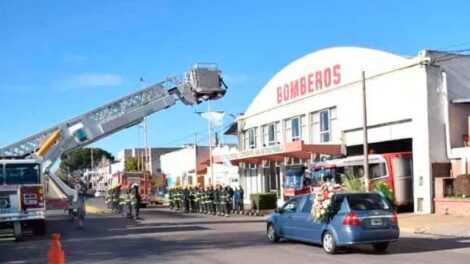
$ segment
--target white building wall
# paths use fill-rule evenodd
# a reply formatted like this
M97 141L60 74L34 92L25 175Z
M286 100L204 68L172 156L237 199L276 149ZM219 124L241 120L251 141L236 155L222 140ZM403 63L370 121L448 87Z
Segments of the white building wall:
M281 121L281 145L285 135L283 120L301 114L306 114L307 132L311 130L309 113L336 106L337 119L333 123L332 143L339 144L343 142L348 146L361 145L363 141L362 122L362 93L361 72L365 70L366 76L368 119L368 128L369 143L406 139L412 139L414 180L415 210L425 213L432 213L432 199L433 179L432 164L438 162L449 162L446 153L444 121L445 98L443 100L441 71L445 71L448 75L449 100L466 98L470 98L470 78L468 72L470 61L468 57L443 62L430 66L421 65L425 56L437 57L443 55L428 52L419 54L413 58L406 58L378 51L358 48L333 48L310 54L290 64L274 76L260 92L239 122L239 129L243 131L256 126L261 134L261 126L272 122ZM337 64L341 65L341 83L337 86L322 90L281 103L276 102L277 88L313 71ZM462 135L468 133L467 120L470 110L470 105L450 105L451 144L453 148L463 146ZM264 186L261 177L248 176L241 182L245 182L247 194L259 191L256 185ZM311 133L302 139L307 143L319 143Z
M182 184L187 184L187 177L189 174L188 172L195 169L196 163L195 157L196 159L195 151L194 147L187 147L179 150L162 155L160 157L162 173L165 174L169 182L169 186L176 184L178 176L180 179Z

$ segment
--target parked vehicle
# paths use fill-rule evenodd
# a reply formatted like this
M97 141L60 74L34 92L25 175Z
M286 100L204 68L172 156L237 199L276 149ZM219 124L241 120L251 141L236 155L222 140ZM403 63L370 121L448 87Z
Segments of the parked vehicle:
M22 236L23 231L32 230L33 234L40 235L44 235L46 231L45 214L45 198L40 166L39 161L34 159L26 160L6 160L0 160L0 229L14 229L14 234L16 239L20 240Z
M140 172L119 172L114 174L113 175L113 184L121 184L121 186L126 186L131 185L135 183L139 186L139 190L141 197L141 207L144 208L150 203L150 177L148 173Z
M315 195L304 195L293 197L288 201L279 209L274 212L268 217L267 224L267 237L270 242L276 242L283 238L308 242L322 245L325 252L329 254L334 254L342 247L357 244L371 244L376 251L381 252L385 251L388 247L390 242L398 241L399 237L399 229L397 216L389 202L378 193L371 192L367 193L339 193L334 196L332 204L333 213L327 222L316 222L311 216L311 210L314 203Z
M337 183L341 183L341 175L346 174L352 174L362 178L364 175L364 156L352 156L344 158L329 160L322 162L311 164L307 170L297 169L291 170L287 172L284 186L284 195L286 199L298 195L312 192L319 188L324 181L333 181ZM388 184L394 192L398 206L413 206L413 185L412 156L412 152L400 152L397 153L373 154L369 155L369 185L368 190L373 190L375 182L383 182Z

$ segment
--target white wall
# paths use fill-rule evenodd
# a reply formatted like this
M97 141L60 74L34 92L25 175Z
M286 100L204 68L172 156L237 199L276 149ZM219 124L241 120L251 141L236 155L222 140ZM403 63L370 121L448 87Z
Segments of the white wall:
M195 169L196 164L195 157L196 157L194 147L188 147L176 151L165 154L160 156L160 158L162 173L166 175L170 179L171 177L170 183L175 184L177 177L181 177L182 180L184 176L189 176L188 171Z

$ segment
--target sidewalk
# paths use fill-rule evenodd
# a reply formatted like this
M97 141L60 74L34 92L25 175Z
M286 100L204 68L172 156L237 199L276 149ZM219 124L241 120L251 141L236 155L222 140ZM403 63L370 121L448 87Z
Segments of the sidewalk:
M421 214L405 213L405 214L398 214L400 230L403 232L422 234L435 235L447 237L470 237L470 216L443 215L429 214Z

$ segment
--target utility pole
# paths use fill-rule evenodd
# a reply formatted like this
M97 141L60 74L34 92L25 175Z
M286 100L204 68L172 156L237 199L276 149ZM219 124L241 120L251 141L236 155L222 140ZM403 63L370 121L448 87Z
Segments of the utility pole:
M150 156L148 142L148 124L147 117L144 117L144 142L145 146L144 157L145 163L144 161L145 167L144 171L150 171L150 165L149 167L150 160Z
M214 172L213 167L212 148L212 129L211 122L212 121L208 120L208 128L209 152L210 169L211 173L211 183L213 186L214 182ZM208 110L206 111L210 112L211 111L210 106L210 101L207 101L208 105Z
M93 155L93 147L90 147L91 157L91 171L93 171L93 167L96 167L94 166Z
M367 121L367 111L366 90L366 84L365 73L366 72L362 71L362 84L363 106L363 140L364 162L364 175L366 191L369 191L369 173L368 146L368 142Z
M195 133L194 136L194 142L195 158L195 165L194 176L195 180L194 178L196 185L198 181L197 170L198 161L197 158L198 160L197 145L197 133Z

